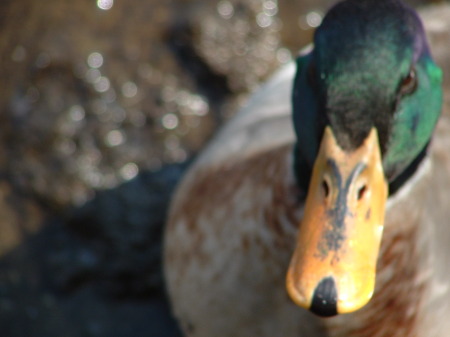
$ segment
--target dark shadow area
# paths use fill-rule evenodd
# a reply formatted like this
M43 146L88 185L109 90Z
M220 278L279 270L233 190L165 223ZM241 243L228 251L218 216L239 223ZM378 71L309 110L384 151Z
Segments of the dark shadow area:
M142 336L175 337L181 335L171 314L164 290L161 259L163 227L170 197L187 164L168 165L158 172L145 172L114 189L98 192L95 198L79 208L73 210L67 220L59 218L48 220L41 231L29 237L19 246L2 258L0 262L0 324L2 335L12 337L33 336L37 337L66 336Z

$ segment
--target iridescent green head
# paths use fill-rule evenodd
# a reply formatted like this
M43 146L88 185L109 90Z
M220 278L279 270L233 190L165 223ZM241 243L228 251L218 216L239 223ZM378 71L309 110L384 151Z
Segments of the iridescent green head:
M312 167L325 126L330 125L340 146L344 149L358 148L373 127L377 128L384 169L387 179L391 181L404 171L427 146L440 113L442 96L441 86L442 78L441 70L432 60L421 21L415 12L400 1L392 0L348 0L338 4L329 11L315 34L313 52L298 59L299 69L295 81L293 99L295 128L298 137L299 163Z

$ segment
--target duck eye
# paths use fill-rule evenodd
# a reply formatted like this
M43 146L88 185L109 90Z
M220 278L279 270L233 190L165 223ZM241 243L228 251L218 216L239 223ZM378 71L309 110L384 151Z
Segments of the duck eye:
M415 68L411 68L408 74L402 81L400 87L400 94L402 95L406 95L410 94L414 92L417 86L417 79L416 72Z

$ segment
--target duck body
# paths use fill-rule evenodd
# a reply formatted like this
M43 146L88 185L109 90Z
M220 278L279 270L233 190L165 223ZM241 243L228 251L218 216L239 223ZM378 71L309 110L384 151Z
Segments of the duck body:
M177 301L175 312L188 336L277 336L295 336L302 323L298 320L314 319L310 313L297 307L288 297L284 288L284 278L295 241L296 223L301 217L303 207L297 200L297 193L292 170L292 146L294 138L291 122L289 101L291 82L283 81L285 75L292 76L294 68L293 64L269 87L286 86L281 93L285 106L278 105L280 96L269 89L254 97L254 104L263 109L254 110L252 103L223 130L200 157L188 173L175 196L166 235L166 273L170 295ZM179 264L184 265L181 269L169 267ZM267 103L260 107L261 98ZM205 315L215 318L206 320ZM254 321L257 314L259 323ZM258 197L258 204L253 203Z
M442 318L450 316L450 264L446 260L450 252L450 230L445 229L450 213L445 190L450 191L450 157L447 153L450 145L450 123L445 117L439 124L435 138L424 157L421 147L410 161L394 160L384 140L396 127L394 122L386 133L379 132L380 142L386 145L382 151L391 191L386 204L384 228L376 266L376 282L373 298L358 311L324 319L296 305L297 299L286 291L286 273L292 266L299 244L299 227L304 226L305 206L313 163L319 152L320 138L313 129L322 123L316 120L323 118L325 124L334 124L334 132L345 124L333 115L321 114L315 95L320 95L320 90L301 89L310 74L311 60L318 61L318 57L309 51L300 57L296 65L292 63L282 69L250 99L249 103L229 122L198 158L182 181L172 203L165 239L165 271L168 290L175 314L187 337L249 337L254 336L313 337L332 336L361 337L448 336L450 322ZM344 132L337 136L337 142L344 143L353 137ZM294 84L294 118L290 103ZM302 101L295 98L299 91L308 97ZM390 166L389 161L397 163Z

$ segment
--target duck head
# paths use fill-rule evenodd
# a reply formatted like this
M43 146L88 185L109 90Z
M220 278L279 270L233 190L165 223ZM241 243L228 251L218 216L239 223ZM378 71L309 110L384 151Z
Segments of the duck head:
M441 88L442 72L432 60L421 21L413 10L399 1L391 0L348 0L338 4L328 12L314 36L314 48L309 54L299 57L293 92L293 118L297 139L295 151L295 170L299 184L307 190L304 217L300 226L297 242L287 274L287 290L293 301L321 316L329 316L356 311L367 303L374 293L377 260L383 231L385 206L389 194L413 173L425 152L441 110L442 93Z

